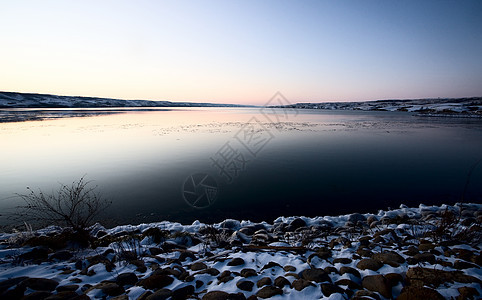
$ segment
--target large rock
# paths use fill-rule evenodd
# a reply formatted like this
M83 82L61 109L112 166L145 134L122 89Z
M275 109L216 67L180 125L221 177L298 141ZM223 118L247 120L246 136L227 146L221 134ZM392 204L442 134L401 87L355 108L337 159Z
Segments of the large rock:
M327 273L324 270L320 269L315 268L311 269L307 269L303 271L302 270L301 276L303 279L317 282L317 283L326 281L331 282L331 280Z
M125 273L122 273L118 275L115 282L121 286L128 285L134 285L137 283L138 279L135 273L129 272Z
M281 295L283 294L283 290L277 287L271 286L265 286L259 290L256 294L256 296L264 299L273 297L273 296L277 295Z
M304 227L306 226L306 222L302 219L300 218L296 218L289 224L290 230L294 231L295 230L299 228Z
M86 293L91 290L96 289L100 289L105 294L109 296L117 296L125 292L124 288L113 282L102 282L88 289Z
M192 271L197 271L205 269L207 269L207 265L201 262L197 262L193 264L192 264L190 268L191 268Z
M366 217L364 215L357 213L353 213L348 217L348 221L354 224L356 224L358 222L364 222L366 221Z
M432 289L425 287L409 286L405 286L402 290L397 300L407 300L420 299L441 300L445 299L443 296L436 291Z
M245 263L245 262L242 258L236 257L238 258L234 258L226 265L231 266L237 266L244 265Z
M280 288L282 288L287 285L290 287L291 287L291 283L286 278L282 276L278 276L274 281L274 285Z
M362 285L365 289L379 293L386 298L391 298L392 295L391 291L391 287L386 279L383 275L368 275L370 276L365 276L362 281Z
M312 282L304 279L297 279L292 282L292 287L298 291L300 291L309 286L315 286Z
M334 284L328 283L323 283L322 285L321 283L321 288L323 295L325 295L327 297L334 293L338 293L342 294L345 292L344 289L343 289L338 286Z
M236 285L240 290L247 291L252 291L254 284L253 282L246 280L241 280L237 282Z
M144 289L149 289L162 288L167 286L171 284L174 280L172 277L165 275L152 275L149 277L141 280L136 284L146 288Z
M393 252L389 251L391 252L386 252L373 254L372 259L380 261L383 264L387 264L393 267L397 267L401 264L405 262L405 259L397 253Z
M359 261L356 266L358 266L356 267L363 270L367 269L375 271L379 269L383 266L383 264L377 260L367 258Z
M164 300L169 298L172 294L172 292L168 289L159 289L154 293L147 296L146 300Z
M258 288L263 286L266 285L271 285L272 283L272 279L269 277L264 277L262 278L257 282L257 286Z
M23 281L19 284L23 287L25 287L38 291L53 291L57 287L59 283L56 281L51 279L41 278L29 278Z
M25 300L42 300L50 296L51 294L51 292L47 291L36 291L32 293L27 295L20 299Z
M427 262L431 264L435 264L436 259L434 255L432 253L426 252L422 252L424 253L418 253L413 256L413 259L415 259L416 263L423 262Z
M241 270L240 274L241 276L246 278L248 277L257 276L257 272L253 269L249 268L244 268L246 269Z
M360 279L361 275L358 270L355 269L351 267L344 266L340 268L339 273L342 275L346 273L352 274Z
M472 283L477 283L482 284L481 280L475 277L467 275L460 271L449 271L433 269L429 268L415 267L408 270L406 274L406 282L412 286L422 286L427 285L436 287L444 283L449 282Z
M44 299L45 300L66 300L75 298L79 296L76 292L72 291L61 291L63 292L59 292L56 294L51 295Z
M28 252L20 255L19 258L22 260L47 260L48 256L48 248L44 247L37 247Z
M194 286L190 285L188 285L183 287L182 287L173 291L172 294L172 300L181 300L186 299L193 294L195 290Z
M0 295L5 291L14 286L18 284L28 278L29 277L24 276L22 277L18 277L5 280L0 282Z

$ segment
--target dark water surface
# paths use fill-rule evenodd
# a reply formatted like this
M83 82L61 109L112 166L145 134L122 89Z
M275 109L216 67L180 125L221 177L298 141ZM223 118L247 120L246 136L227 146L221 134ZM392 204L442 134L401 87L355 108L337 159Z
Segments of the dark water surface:
M219 221L228 218L270 221L280 215L330 215L353 212L371 212L404 204L408 205L452 203L460 201L467 182L469 169L474 168L466 189L465 200L480 203L482 199L482 164L475 165L482 157L482 119L419 117L408 113L304 110L280 115L279 121L261 114L257 108L188 108L182 109L142 111L121 111L113 114L39 121L0 123L0 214L4 215L19 202L13 195L26 192L26 187L39 188L47 192L58 188L58 183L68 183L86 175L113 204L102 218L109 224L149 222L167 220L189 223L197 219L206 222ZM217 184L216 202L204 209L193 208L184 200L185 182L192 173L208 174ZM220 172L220 164L228 157L235 159L224 165L225 173Z

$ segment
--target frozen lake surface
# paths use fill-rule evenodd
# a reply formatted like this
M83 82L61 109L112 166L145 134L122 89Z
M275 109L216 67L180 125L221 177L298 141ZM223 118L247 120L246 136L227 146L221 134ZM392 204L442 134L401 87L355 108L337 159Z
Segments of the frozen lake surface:
M281 109L262 113L259 108L174 108L146 110L118 109L57 109L44 112L50 120L0 123L0 214L4 215L19 202L14 193L27 193L26 187L39 188L46 192L56 190L60 183L69 183L85 175L113 204L103 218L110 224L147 222L165 220L189 223L197 219L203 222L215 222L228 218L272 221L275 217L298 215L312 216L359 212L374 212L378 209L398 207L402 203L411 206L459 202L464 195L466 201L482 203L482 164L475 165L482 157L482 118L451 118L414 116L408 112L383 112L300 110L285 111ZM193 206L207 206L201 209L193 207L189 193L202 196L209 192L211 203L203 203L203 198ZM199 180L199 176L208 176L209 184L195 187L189 185L190 179ZM36 119L37 110L22 110L25 120ZM78 117L56 118L60 113ZM472 168L472 174L468 182L468 173Z

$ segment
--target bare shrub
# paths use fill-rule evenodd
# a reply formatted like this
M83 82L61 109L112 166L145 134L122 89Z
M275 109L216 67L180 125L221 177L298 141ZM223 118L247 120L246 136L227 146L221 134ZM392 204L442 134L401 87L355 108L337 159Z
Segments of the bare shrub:
M76 232L85 232L87 227L93 225L95 219L102 211L108 207L111 203L102 197L96 190L97 186L92 187L88 186L91 182L82 177L79 181L75 181L70 185L61 184L59 190L50 194L45 194L42 190L34 191L30 188L26 188L30 191L28 194L16 194L23 200L25 204L17 207L17 211L14 215L18 218L35 222L44 225L50 225L69 226Z

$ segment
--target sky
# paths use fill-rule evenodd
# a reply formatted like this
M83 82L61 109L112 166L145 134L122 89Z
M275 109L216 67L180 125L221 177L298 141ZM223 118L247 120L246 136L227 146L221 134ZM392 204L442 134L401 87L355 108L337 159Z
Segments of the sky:
M0 2L0 91L10 91L132 99L251 104L265 104L278 90L291 102L353 101L391 99L482 96L482 1L371 1L254 1L250 0L230 1L69 1L27 1L18 0Z

